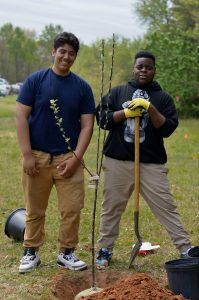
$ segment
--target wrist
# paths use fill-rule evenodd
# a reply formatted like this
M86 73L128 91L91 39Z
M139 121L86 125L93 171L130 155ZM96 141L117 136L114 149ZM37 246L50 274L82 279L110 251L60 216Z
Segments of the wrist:
M28 158L32 156L32 151L26 151L28 152L23 152L22 155L24 158Z
M81 162L83 158L80 154L75 152L74 150L73 152L73 157L77 162Z

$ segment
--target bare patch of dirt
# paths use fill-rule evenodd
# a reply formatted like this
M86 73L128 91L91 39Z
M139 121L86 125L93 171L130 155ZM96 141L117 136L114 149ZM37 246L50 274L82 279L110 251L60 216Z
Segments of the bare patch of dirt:
M123 272L109 271L107 272L97 272L96 277L97 287L104 289L100 292L86 297L82 297L81 300L139 300L137 299L146 300L182 300L185 298L180 295L174 295L170 290L165 287L162 287L162 283L159 283L148 275L144 273L137 273L133 274L128 272ZM72 277L68 277L72 274L65 272L54 278L53 283L52 291L55 297L61 300L73 300L76 295L82 291L91 288L92 279L92 275L90 269L85 271L81 272Z

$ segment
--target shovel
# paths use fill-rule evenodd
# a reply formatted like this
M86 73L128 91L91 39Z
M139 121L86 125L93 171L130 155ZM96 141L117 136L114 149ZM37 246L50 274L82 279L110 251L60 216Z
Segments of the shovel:
M134 142L135 146L135 150L134 169L134 229L137 239L137 241L135 245L132 249L130 257L129 264L128 268L130 268L133 262L141 247L142 243L142 239L139 233L139 189L140 181L139 158L139 135L140 121L140 117L135 117L135 140Z

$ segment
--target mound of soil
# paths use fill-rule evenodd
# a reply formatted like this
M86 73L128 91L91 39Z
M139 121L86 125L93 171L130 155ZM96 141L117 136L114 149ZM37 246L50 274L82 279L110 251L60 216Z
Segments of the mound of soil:
M137 273L133 274L128 272L117 272L110 271L106 272L97 272L96 277L97 287L104 289L102 291L86 297L82 297L81 300L139 300L184 300L184 297L180 295L175 295L168 289L160 286L157 281L152 278L148 275L144 273ZM60 300L73 300L76 295L82 291L91 288L92 278L91 271L87 270L74 275L69 272L62 272L61 274L54 278L54 281L52 289L54 296Z
M158 283L152 279L152 278L145 274L139 273L141 274L136 274L130 275L126 278L119 281L114 285L108 288L106 288L100 292L86 297L82 297L79 299L90 300L131 300L135 299L136 300L140 299L145 300L150 300L154 299L159 300L159 299L170 300L180 300L185 299L180 295L175 295L170 291L168 289L164 289L158 286Z

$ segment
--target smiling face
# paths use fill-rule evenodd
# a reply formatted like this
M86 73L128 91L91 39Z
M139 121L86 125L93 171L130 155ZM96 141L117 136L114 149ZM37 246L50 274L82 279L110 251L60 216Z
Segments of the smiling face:
M142 86L144 86L152 82L155 74L155 67L154 62L151 58L141 57L136 59L133 70L134 79Z
M57 48L53 48L52 53L53 58L54 56L54 63L52 68L55 73L59 75L63 76L67 75L70 71L70 69L74 62L77 56L77 54L72 46L68 44L64 44L64 45Z

